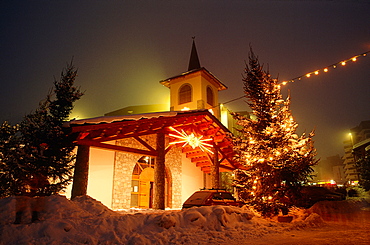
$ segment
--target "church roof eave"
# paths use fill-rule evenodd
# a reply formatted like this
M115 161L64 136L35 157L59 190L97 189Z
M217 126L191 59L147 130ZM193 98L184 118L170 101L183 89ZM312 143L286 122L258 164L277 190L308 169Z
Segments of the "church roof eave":
M211 78L217 85L219 91L226 90L227 88L227 86L225 85L216 77L204 67L202 67L200 68L191 70L180 74L166 79L160 81L161 84L169 88L170 88L170 83L171 85L172 81L190 74L200 71L202 71L209 75Z
M233 156L233 151L232 140L230 137L230 131L215 117L207 110L181 111L175 111L152 113L146 113L138 115L120 116L108 116L78 120L73 120L63 125L70 128L70 132L75 138L76 145L86 145L99 148L117 151L128 152L135 154L156 156L155 148L150 147L146 150L139 149L107 143L116 140L127 138L134 138L140 140L141 136L152 134L163 133L170 135L173 127L180 131L195 132L208 138L212 138L218 148L223 160L220 164L221 171L230 171L236 168L241 168L240 164L234 161ZM209 172L212 163L208 157L208 153L198 148L183 146L182 152L197 166L204 172Z

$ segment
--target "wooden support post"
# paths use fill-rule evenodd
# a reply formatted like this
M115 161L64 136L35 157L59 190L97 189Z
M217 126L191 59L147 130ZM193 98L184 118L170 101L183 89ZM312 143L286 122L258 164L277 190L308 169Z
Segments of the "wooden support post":
M158 133L157 136L157 156L156 161L154 167L154 201L153 208L156 209L160 209L164 210L165 208L165 134L163 133Z
M71 198L73 199L75 197L88 194L87 193L88 176L89 164L89 158L90 146L84 145L79 145L78 147L76 161L75 165L73 181Z
M220 188L219 173L219 165L220 165L218 157L218 151L215 142L213 144L213 161L211 167L211 180L212 188L214 189L218 189Z

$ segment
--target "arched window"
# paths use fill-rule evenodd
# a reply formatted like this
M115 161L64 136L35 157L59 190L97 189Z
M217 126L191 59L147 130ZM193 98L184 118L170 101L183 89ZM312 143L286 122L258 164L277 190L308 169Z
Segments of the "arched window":
M207 97L207 103L212 106L214 106L214 94L212 88L209 86L207 86L207 91L206 89Z
M182 104L187 103L192 101L192 90L191 85L187 84L185 84L181 86L179 90L179 104Z
M132 173L131 192L131 202L130 207L145 208L152 208L154 201L154 172L155 158L147 156L142 156L136 163ZM171 206L170 200L171 195L171 185L170 180L168 176L169 174L166 168L165 173L165 198L166 208Z

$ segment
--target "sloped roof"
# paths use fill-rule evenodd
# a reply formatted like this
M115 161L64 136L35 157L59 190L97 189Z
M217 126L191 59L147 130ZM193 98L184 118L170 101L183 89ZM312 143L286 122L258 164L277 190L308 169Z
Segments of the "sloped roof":
M184 77L191 74L198 72L203 72L203 74L207 75L211 80L215 82L219 91L228 89L226 88L228 87L221 82L221 81L205 68L203 67L200 68L188 71L172 77L165 79L160 81L161 84L169 88L170 88L170 86L171 82L181 77Z
M188 71L201 68L200 61L198 56L196 47L194 39L196 38L194 37L193 36L192 48L190 58L189 60Z
M203 139L212 138L216 145L219 151L220 167L220 171L231 171L240 166L233 160L233 154L232 142L229 136L229 130L216 118L207 110L195 110L193 111L175 111L151 113L123 116L106 116L80 120L73 120L64 125L71 128L71 133L75 135L75 143L82 145L87 145L111 150L129 152L143 155L156 156L156 149L144 142L140 137L144 135L163 133L168 134L173 133L170 127L186 132L204 136ZM188 145L182 148L183 153L195 164L205 172L209 172L212 161L209 153L203 151L198 147L194 149ZM106 142L132 137L137 140L145 146L147 150L134 149L127 147L110 144ZM170 137L170 141L177 140Z
M115 116L104 116L92 118L77 120L72 120L66 123L65 126L67 127L81 125L93 125L110 123L128 121L136 121L142 119L146 119L164 117L169 117L176 116L178 112L174 111L169 111L165 112L146 113L140 114L125 115Z

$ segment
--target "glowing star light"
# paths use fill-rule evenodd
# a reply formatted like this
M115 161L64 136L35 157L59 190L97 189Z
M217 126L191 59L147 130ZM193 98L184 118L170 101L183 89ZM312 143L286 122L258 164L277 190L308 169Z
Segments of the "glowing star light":
M169 136L179 139L179 141L170 142L169 144L171 145L178 144L183 144L182 147L184 147L187 145L189 145L194 149L198 147L203 151L207 151L213 154L213 152L208 148L210 147L214 147L210 144L204 142L210 141L213 139L202 139L203 135L199 137L198 137L192 132L191 134L187 134L184 130L179 131L172 127L169 128L177 133L178 134L169 134Z

